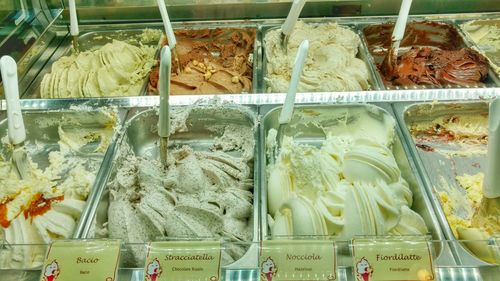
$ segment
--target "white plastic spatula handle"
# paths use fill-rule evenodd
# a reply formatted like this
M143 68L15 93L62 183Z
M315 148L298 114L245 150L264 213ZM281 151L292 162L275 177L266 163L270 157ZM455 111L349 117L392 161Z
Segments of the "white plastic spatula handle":
M393 44L396 44L397 46L392 45L393 49L395 49L399 48L400 41L403 39L404 34L408 17L410 9L412 2L412 0L403 0L400 9L398 17L395 26L393 30L392 37Z
M170 122L169 115L169 102L170 88L171 66L171 51L168 46L164 46L161 51L160 59L159 80L160 103L159 116L158 133L160 137L168 137L169 135Z
M176 45L176 40L172 26L171 22L170 21L166 6L164 0L157 0L158 6L159 7L164 26L165 32L168 40L168 44L172 50Z
M14 59L9 56L3 56L0 60L0 67L1 73L7 105L8 127L8 133L10 142L15 145L22 143L26 138L26 134L19 99L19 93L17 75L17 65Z
M490 105L489 114L489 133L488 142L487 161L487 165L485 179L483 189L484 196L487 198L495 198L500 197L500 98L496 98Z
M285 100L284 104L279 117L279 124L285 124L289 123L292 117L296 93L300 79L307 55L309 44L309 40L304 40L300 45L297 53L294 65L289 88Z
M69 0L69 4L70 22L70 34L73 36L78 36L79 34L79 30L78 21L77 17L75 0Z
M302 9L305 4L306 0L294 0L292 6L286 19L284 23L281 28L282 33L286 35L290 35L300 14Z

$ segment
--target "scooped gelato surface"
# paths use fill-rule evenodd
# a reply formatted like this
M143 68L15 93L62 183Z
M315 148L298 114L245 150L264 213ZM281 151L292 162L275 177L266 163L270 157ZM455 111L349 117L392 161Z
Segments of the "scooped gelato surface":
M109 237L122 239L128 242L143 242L150 241L163 237L189 239L200 238L225 238L233 241L247 242L253 239L253 181L254 127L241 124L225 124L221 123L212 128L216 132L215 142L205 149L186 144L175 146L169 149L166 169L157 158L136 155L124 140L120 149L116 175L108 185L110 189L110 200L107 227ZM179 121L172 121L171 139L175 137L175 133L180 131L189 132L186 119L191 113L201 109L190 107L173 112L173 118ZM238 259L246 252L246 246L238 245L223 252L223 261L228 262Z
M116 118L113 112L106 113L98 115L110 125L99 128L73 130L74 127L79 125L63 118L49 126L56 126L57 130L46 134L56 133L59 141L52 146L41 144L28 144L28 154L31 165L31 177L21 180L8 157L11 153L0 154L0 202L0 239L5 239L6 243L19 245L26 244L46 244L55 239L72 237L96 177L97 172L113 134ZM45 249L36 247L17 246L0 254L0 268L28 268L40 265L44 258ZM4 150L9 151L9 144L5 141ZM47 140L42 139L36 140L42 143ZM85 146L85 153L79 150ZM39 117L38 121L42 121L44 117ZM43 131L43 123L39 123ZM45 151L49 148L50 152Z
M352 113L346 113L346 120L337 120L339 129L332 130L322 127L327 138L318 146L303 143L285 135L277 161L268 166L267 203L270 230L273 237L296 235L300 236L317 235L335 235L342 239L350 239L356 235L417 235L429 233L427 227L422 217L412 209L413 195L408 184L404 178L391 149L394 139L394 120L387 122L388 126L381 127L375 118L365 116L366 123L360 122L353 125L346 125L347 120L359 118ZM363 127L370 128L371 130L359 129ZM268 133L272 136L273 128Z
M179 30L175 32L177 43L176 47L179 63L175 62L172 56L171 94L226 94L249 93L252 89L253 59L254 44L257 30L251 28L247 29L235 28L217 28L215 29L187 30ZM155 67L149 76L149 89L151 93L157 93L159 74L159 67ZM179 68L181 73L176 73ZM168 44L166 38L164 44Z
M295 58L300 44L304 40L309 40L309 49L308 54L298 88L299 92L355 91L370 89L370 77L368 69L364 61L358 58L358 49L361 43L359 36L351 30L335 23L321 24L310 24L299 21L295 26L288 43L286 54L281 45L281 29L270 30L264 38L266 69L266 75L265 80L268 92L284 93L288 90Z
M94 97L117 96L135 96L139 95L148 74L155 63L154 57L155 51L155 47L146 45L136 46L117 40L111 42L98 49L86 51L62 57L52 65L51 73L45 75L40 86L41 98L71 98Z
M471 21L466 23L462 25L462 28L465 32L477 46L479 51L483 53L488 59L492 68L494 69L498 76L500 76L500 19L493 19L489 20L483 20Z
M384 75L384 81L385 85L400 86L429 85L441 87L442 86L474 86L483 85L488 76L488 63L485 57L473 49L465 48L455 51L446 51L437 49L425 48L411 48L410 50L399 57L393 72ZM380 72L385 73L381 70L382 65L378 65Z
M456 28L446 23L427 21L422 21L420 22L411 22L407 23L404 36L400 44L401 47L413 47L417 46L424 47L436 47L445 50L455 50L459 49L463 42ZM394 23L371 25L364 28L363 32L367 42L370 53L385 53L390 46L392 41L392 34L394 27Z

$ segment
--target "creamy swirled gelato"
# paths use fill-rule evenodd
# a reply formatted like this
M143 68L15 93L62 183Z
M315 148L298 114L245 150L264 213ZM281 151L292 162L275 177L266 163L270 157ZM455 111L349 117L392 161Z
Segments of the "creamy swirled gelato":
M376 125L382 122L367 115L360 117L353 111L345 113L345 118L334 118L338 123L337 128L333 129L321 126L326 136L319 147L302 143L289 136L284 137L278 158L275 163L268 166L267 202L270 232L273 237L295 235L303 236L314 235L334 235L344 239L350 239L356 235L417 235L429 233L427 227L422 217L412 209L413 195L408 183L404 178L391 149L394 138L394 119L385 118L386 126ZM357 119L358 123L348 125L350 119ZM272 128L268 134L274 135ZM313 124L321 124L321 120Z
M135 96L139 95L148 74L151 69L156 63L154 58L155 52L155 47L146 45L136 46L117 40L116 39L98 49L81 52L62 57L52 65L51 73L45 75L40 86L41 98L73 98L92 97L115 96Z
M107 235L112 238L119 238L129 242L143 242L150 241L163 237L187 239L200 238L225 238L235 241L249 242L253 237L253 167L252 162L254 150L254 128L250 125L227 123L222 123L206 129L215 131L215 140L209 149L201 149L186 144L173 147L168 152L168 163L165 168L156 157L137 156L124 140L120 149L116 177L108 184L110 191L110 201L108 210ZM192 111L197 111L197 108L190 107L173 112L171 134L181 131L189 130L186 121ZM236 246L223 253L223 261L228 262L238 259L246 252L246 246Z
M361 40L357 34L349 29L333 23L323 24L308 24L298 20L288 42L286 54L281 46L280 28L267 33L264 39L265 55L267 66L265 80L268 92L286 92L289 86L294 62L300 43L304 40L309 40L310 44L308 54L298 88L299 92L355 91L370 89L369 72L365 63L357 57Z

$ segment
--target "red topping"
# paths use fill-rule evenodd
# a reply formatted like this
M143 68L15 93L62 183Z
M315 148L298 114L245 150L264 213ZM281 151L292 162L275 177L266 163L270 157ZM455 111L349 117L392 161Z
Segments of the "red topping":
M50 210L52 202L57 201L61 201L64 199L64 195L48 199L44 198L42 194L41 193L37 193L31 200L28 205L26 209L24 211L24 215L26 219L29 217L34 217L39 215L43 215L45 213Z

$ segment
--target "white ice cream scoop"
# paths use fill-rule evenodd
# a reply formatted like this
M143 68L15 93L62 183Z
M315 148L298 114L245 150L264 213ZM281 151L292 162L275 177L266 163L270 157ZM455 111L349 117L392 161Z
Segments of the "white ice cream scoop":
M489 126L488 149L488 156L487 169L485 177L483 189L484 197L490 199L500 198L500 99L498 98L493 100L490 106L489 115Z
M279 125L277 133L277 146L273 149L273 153L271 161L274 162L278 155L278 150L281 145L282 137L284 129L284 125L288 124L292 118L297 90L300 79L307 55L309 47L309 40L305 40L300 44L295 60L289 88L282 108L279 117Z
M9 56L3 56L0 60L0 68L7 105L7 111L8 133L10 143L13 145L12 161L21 179L28 179L31 175L31 167L24 144L26 139L26 132L20 105L17 70L17 65L14 59Z
M177 64L177 72L180 73L180 64L176 50L177 42L176 44L176 39L170 19L167 10L164 0L157 0L157 2L160 12L164 26L165 32L168 40L168 44L172 52L174 59Z
M412 2L412 0L403 0L400 9L398 17L393 30L392 37L392 42L389 50L388 50L381 67L383 72L387 75L391 75L393 72L397 61L398 51L402 39L403 39L408 18L409 12Z
M171 65L171 54L170 50L168 46L164 46L161 51L160 59L159 80L160 107L159 111L158 134L160 138L160 158L162 163L165 168L167 164L167 160L168 140L170 133L169 101L170 89Z
M75 0L69 0L69 4L70 22L70 33L73 39L72 40L74 51L77 52L79 51L78 41L79 31L78 20L76 10L76 5Z
M287 46L289 38L297 21L302 9L305 4L306 0L294 0L292 4L292 6L286 19L281 28L281 44L282 48L285 53L287 52Z

